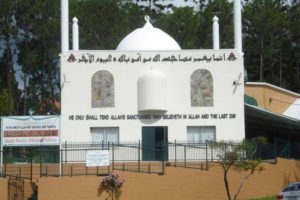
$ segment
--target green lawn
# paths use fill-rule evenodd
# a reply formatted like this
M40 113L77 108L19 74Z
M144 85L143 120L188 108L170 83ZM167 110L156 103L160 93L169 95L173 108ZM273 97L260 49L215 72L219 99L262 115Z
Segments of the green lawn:
M269 196L265 197L258 198L252 199L248 199L251 200L276 200L277 198L277 196Z

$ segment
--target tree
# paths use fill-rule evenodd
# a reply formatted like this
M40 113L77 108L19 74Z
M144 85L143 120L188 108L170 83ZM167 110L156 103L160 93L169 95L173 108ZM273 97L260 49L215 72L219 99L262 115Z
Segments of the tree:
M198 35L197 33L199 24L199 20L198 16L194 13L193 8L187 7L183 7L185 8L174 8L173 13L165 15L164 15L158 19L156 23L158 27L162 29L168 33L180 44L181 48L186 49L197 48Z
M54 106L56 101L59 100L59 81L58 70L59 58L58 56L60 44L59 40L60 28L60 13L59 11L60 1L46 0L42 1L28 0L29 1L16 0L17 4L15 17L19 32L18 33L17 48L19 52L17 61L22 68L22 75L24 88L23 93L24 97L23 114L27 114L28 109L34 109L36 114L57 114L58 110Z
M10 99L7 89L2 89L0 92L0 116L2 116L9 115L10 113Z
M289 25L290 25L289 29L291 33L291 43L290 48L291 46L291 52L290 56L293 58L289 60L289 62L293 67L292 74L296 75L291 77L293 77L292 82L292 88L299 93L300 91L300 1L298 0L293 0L291 6L289 10L289 21L290 21Z
M15 9L16 5L15 1L2 1L0 9L0 43L1 47L0 52L0 81L1 97L6 99L4 104L1 104L1 106L6 106L6 108L0 108L0 110L7 110L2 114L10 115L18 113L18 100L20 100L20 95L15 75L14 60L16 56L16 52L15 45L16 40L15 39L17 35L17 29L14 16L15 16Z
M261 166L261 160L256 158L255 159L256 147L257 146L255 141L244 141L238 144L235 144L231 142L222 142L217 142L213 145L215 149L218 153L217 155L218 161L222 167L223 171L225 188L228 200L236 200L241 190L248 179L253 175L255 171L260 171L264 169ZM232 197L232 192L230 191L230 187L228 174L231 169L234 169L240 171L244 171L248 173L243 177L243 179L240 183L237 190Z
M139 27L142 27L145 23L144 15L148 15L146 11L142 9L138 6L135 4L131 3L121 4L121 8L123 12L122 14L124 19L127 19L124 21L126 21L124 25L125 30L123 31L122 32L122 37L125 37L129 32L134 30ZM118 42L120 42L119 40Z
M249 71L249 79L269 82L278 85L282 85L282 75L283 67L285 63L282 49L284 48L289 37L287 11L287 7L282 0L254 0L246 3L244 7L243 18L244 48L246 65Z
M211 49L212 47L212 31L213 17L216 16L219 18L220 36L220 48L233 48L233 6L232 1L231 3L227 0L220 0L216 1L212 0L208 0L207 5L202 8L202 10L198 11L199 19L199 28L197 36L199 38L199 42L198 48Z
M70 2L70 10L71 16L75 16L79 19L80 45L80 49L116 49L117 45L126 34L130 31L132 31L128 29L128 19L124 12L121 8L122 5L116 0L94 0L84 1L74 0Z
M149 16L150 15L154 15L158 13L167 12L168 12L168 9L170 9L174 8L174 4L169 1L171 0L121 0L121 2L132 3L133 3L138 6L143 10L147 12Z
M201 1L193 1L201 7L199 10L195 11L195 9L191 7L173 8L173 12L169 13L162 14L160 18L157 20L156 25L171 35L180 45L184 49L196 49L201 48L208 49L212 48L212 32L213 16L219 16L220 32L221 39L220 43L222 48L233 48L233 20L232 14L233 4L228 2L227 0L220 0L216 1L210 0L205 3Z

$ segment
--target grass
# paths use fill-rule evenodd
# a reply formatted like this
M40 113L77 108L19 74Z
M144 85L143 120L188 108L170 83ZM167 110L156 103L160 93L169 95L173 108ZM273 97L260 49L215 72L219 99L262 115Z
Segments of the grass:
M268 196L264 197L252 199L248 199L251 200L276 200L277 198L277 196Z

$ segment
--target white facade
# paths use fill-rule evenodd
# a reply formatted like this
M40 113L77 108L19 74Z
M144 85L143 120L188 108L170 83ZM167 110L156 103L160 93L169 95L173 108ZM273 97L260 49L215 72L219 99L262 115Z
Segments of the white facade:
M92 141L92 132L100 128L111 128L117 135L117 141L132 141L143 140L143 127L164 127L167 131L167 140L171 141L176 140L185 141L189 140L187 131L210 129L215 131L214 137L208 139L225 140L240 140L245 137L244 124L244 113L243 58L237 50L188 50L166 51L79 51L67 51L61 58L61 141ZM197 100L203 98L204 104Z

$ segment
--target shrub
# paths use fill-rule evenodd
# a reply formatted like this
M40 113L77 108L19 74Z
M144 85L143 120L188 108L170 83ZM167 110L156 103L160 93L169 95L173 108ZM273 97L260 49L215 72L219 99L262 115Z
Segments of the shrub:
M122 186L124 185L125 179L121 177L118 173L114 172L108 176L102 179L101 184L105 192L106 191L113 200L115 196L117 200L120 196L122 191L121 190Z

